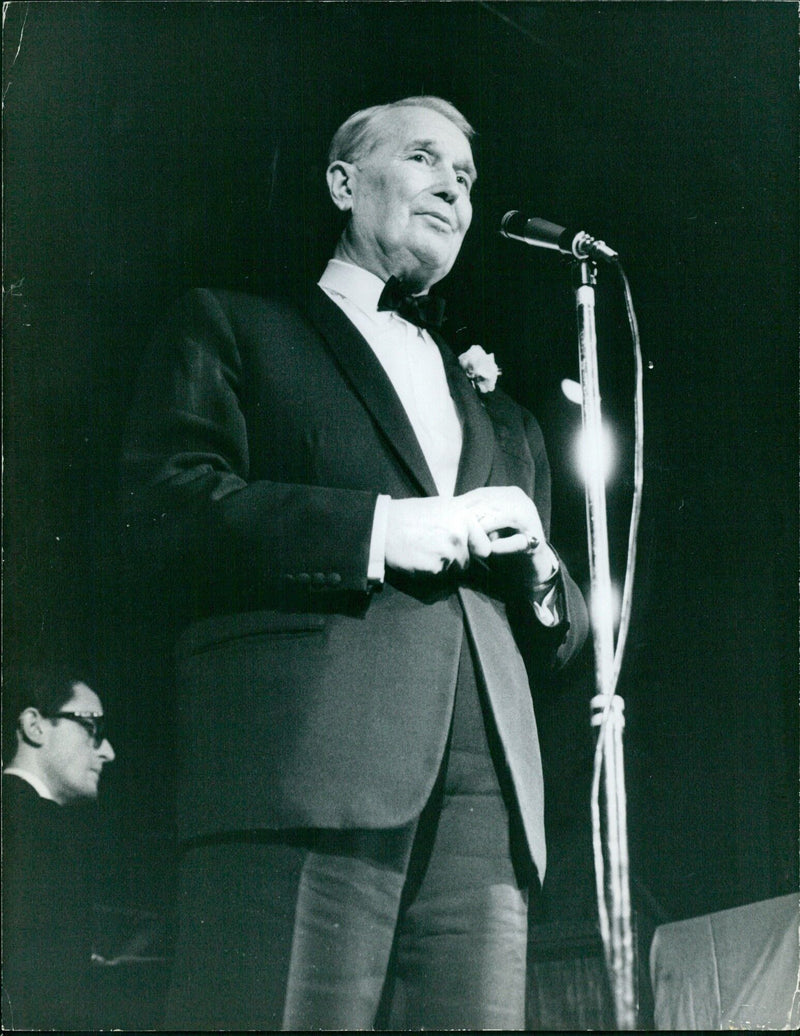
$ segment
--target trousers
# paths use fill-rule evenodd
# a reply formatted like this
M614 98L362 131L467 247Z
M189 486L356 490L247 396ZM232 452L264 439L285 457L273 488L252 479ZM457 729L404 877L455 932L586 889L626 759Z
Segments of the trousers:
M405 827L387 830L245 832L205 839L187 847L182 860L178 907L179 925L165 1023L167 1029L264 1029L293 1031L367 1029L524 1029L528 892L534 874L488 705L478 684L465 635L448 746L434 789L421 815Z

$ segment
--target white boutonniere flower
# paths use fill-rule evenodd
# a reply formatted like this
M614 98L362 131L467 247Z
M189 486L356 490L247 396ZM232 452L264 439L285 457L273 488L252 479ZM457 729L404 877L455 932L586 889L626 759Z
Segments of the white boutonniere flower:
M487 354L480 345L474 344L457 358L467 377L479 393L484 394L490 393L495 389L498 377L503 373L496 363L493 354Z

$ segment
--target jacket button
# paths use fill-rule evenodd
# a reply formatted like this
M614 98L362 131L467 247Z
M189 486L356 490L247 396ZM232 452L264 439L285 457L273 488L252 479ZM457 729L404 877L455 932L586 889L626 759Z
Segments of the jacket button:
M298 573L295 578L295 581L303 585L308 585L311 581L311 576L307 573Z
M314 587L323 587L326 583L326 579L325 574L320 572L315 572L311 577L311 582Z
M332 586L336 586L340 585L342 581L342 576L338 573L334 572L328 574L327 579L328 585Z

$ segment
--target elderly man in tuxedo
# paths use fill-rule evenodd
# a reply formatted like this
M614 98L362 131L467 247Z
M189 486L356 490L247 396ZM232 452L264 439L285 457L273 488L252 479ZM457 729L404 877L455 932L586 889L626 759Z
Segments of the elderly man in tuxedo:
M583 599L549 541L550 477L542 434L534 418L496 387L492 359L473 352L460 364L437 330L442 307L427 291L451 270L471 221L472 128L454 106L438 98L415 97L357 112L342 125L331 144L327 177L331 198L347 220L332 258L303 309L276 301L210 290L194 291L174 308L146 361L124 452L123 491L128 521L143 528L191 615L175 654L182 757L176 813L184 845L175 964L166 1022L169 1027L206 1029L515 1028L523 1027L528 892L545 874L542 773L530 686L577 653L588 629Z

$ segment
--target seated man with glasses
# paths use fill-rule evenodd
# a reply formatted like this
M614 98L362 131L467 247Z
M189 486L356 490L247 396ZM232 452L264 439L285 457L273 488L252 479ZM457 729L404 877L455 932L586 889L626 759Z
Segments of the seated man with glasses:
M105 736L103 708L98 695L82 681L53 672L20 671L3 680L3 767L2 784L3 845L3 988L2 1021L4 1028L86 1028L91 1022L90 968L92 944L91 903L91 818L73 806L96 798L103 765L114 760L115 752Z

